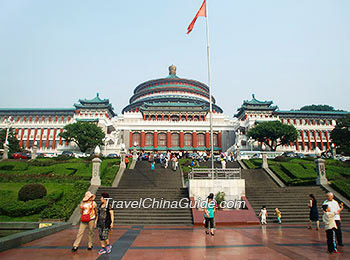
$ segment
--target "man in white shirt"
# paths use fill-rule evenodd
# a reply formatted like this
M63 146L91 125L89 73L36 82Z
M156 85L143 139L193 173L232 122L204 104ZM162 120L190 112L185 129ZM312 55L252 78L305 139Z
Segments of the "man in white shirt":
M340 214L339 214L342 210L337 201L334 200L334 194L330 192L328 193L327 194L327 201L326 199L323 203L323 205L328 205L329 209L330 207L330 212L336 213L335 214L334 219L336 223L337 227L337 229L335 230L337 241L339 246L343 246L342 236L341 225L341 221Z

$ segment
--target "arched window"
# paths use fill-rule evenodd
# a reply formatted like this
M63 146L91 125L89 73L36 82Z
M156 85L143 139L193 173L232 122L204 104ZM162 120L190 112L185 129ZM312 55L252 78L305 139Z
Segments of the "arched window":
M179 134L177 133L172 133L171 136L171 146L174 147L179 147Z
M192 147L192 135L193 134L187 133L185 134L184 135L184 146L187 147Z
M158 136L158 145L162 147L162 146L166 146L166 134L164 133L159 133Z
M153 145L153 133L147 133L145 136L145 146L148 147L152 147Z
M205 145L205 135L203 134L198 134L197 137L197 146L200 147L204 147Z
M135 145L136 143L136 146L140 146L140 133L133 133L132 138L132 144Z

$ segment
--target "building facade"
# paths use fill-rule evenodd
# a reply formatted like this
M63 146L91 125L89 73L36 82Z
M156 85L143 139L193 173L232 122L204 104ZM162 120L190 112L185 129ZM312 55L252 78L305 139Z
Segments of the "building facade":
M94 99L81 99L72 108L22 109L0 109L0 128L12 128L21 145L24 150L32 150L34 143L38 148L39 152L45 153L50 152L54 153L68 150L79 152L78 148L73 142L69 143L64 141L59 135L63 130L64 126L76 122L91 122L100 126L106 135L101 151L106 155L110 153L119 153L122 148L146 151L162 152L169 151L175 152L182 151L192 152L201 151L210 151L210 99L208 86L198 81L177 77L176 68L173 64L169 69L169 75L163 78L150 80L140 84L135 89L129 103L122 111L121 115L116 115L109 100L100 98L98 93ZM258 150L262 145L247 138L247 131L260 122L272 120L279 120L284 123L294 125L297 129L299 134L298 139L286 146L279 147L279 151L294 151L306 153L312 153L317 146L323 151L330 149L331 145L330 133L336 124L337 119L350 113L346 112L299 111L282 111L270 101L258 101L253 94L252 100L245 100L233 118L229 118L216 103L213 96L213 140L214 152L218 153L234 149L238 146L243 150Z
M238 133L239 131L239 138L237 138L236 143L244 150L253 150L260 149L261 145L257 142L255 142L247 137L248 130L261 122L278 120L286 124L292 125L298 130L298 136L297 140L277 149L279 151L293 151L303 153L314 153L317 146L322 151L330 150L332 143L330 139L330 133L336 125L336 121L337 119L350 114L349 112L333 111L311 111L291 110L285 111L279 110L277 106L273 106L273 101L258 101L253 94L252 100L245 100L235 115L239 122Z

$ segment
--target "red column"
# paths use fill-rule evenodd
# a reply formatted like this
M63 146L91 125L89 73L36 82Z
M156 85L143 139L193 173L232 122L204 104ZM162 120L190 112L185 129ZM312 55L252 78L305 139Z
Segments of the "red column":
M162 114L162 121L164 121L164 114Z
M222 135L220 131L218 134L218 147L221 148L222 146Z
M329 140L328 131L325 132L326 137L327 147L328 151L330 149L330 145Z
M38 129L36 127L34 131L33 145L34 146L35 141L36 143L36 138Z
M305 142L304 135L304 131L301 131L302 145L302 149L304 152L305 148Z
M42 145L42 140L44 129L43 128L41 129L40 138L39 145L39 149L41 149Z
M199 121L201 121L201 115L199 115Z
M309 150L312 150L311 141L310 131L307 131L308 140L308 144Z
M28 150L29 146L29 142L31 131L31 129L28 129L27 134L26 147Z
M143 120L146 120L146 115L144 113L143 118Z
M47 150L49 148L49 144L50 134L50 128L48 128L47 131L46 146Z
M205 134L205 144L206 148L210 148L210 134L211 133L207 132Z
M133 135L132 131L129 131L129 147L133 147L133 141L132 138L133 140Z
M197 148L197 134L198 133L194 132L192 134L192 144L193 148Z
M154 148L157 148L158 146L158 133L156 130L154 133L153 139L154 143L153 141L154 145L153 143Z
M322 131L319 131L320 141L321 146L321 150L324 150L324 147L322 135Z
M20 143L20 147L24 146L23 145L23 137L25 129L24 128L20 129L23 130L21 132Z
M317 138L316 131L313 132L314 138L315 142L314 140L315 144L315 148L318 147Z
M188 115L186 113L185 119L186 117L186 121L188 121Z
M140 147L143 148L145 147L145 133L143 130L141 133L141 139L140 137L141 141Z
M166 144L167 144L167 148L171 148L171 133L169 130L167 133Z
M180 148L184 148L184 132L182 131L181 130L179 135L180 143Z
M298 137L295 142L296 150L297 151L299 151L299 148Z
M179 121L181 121L181 113L179 116Z
M53 141L52 148L55 149L56 147L56 142L57 128L55 128L54 131L53 137Z
M62 137L60 135L59 144L60 145L62 145ZM60 133L64 132L63 131L63 129L60 129Z
M168 116L168 120L170 121L171 117L170 113Z

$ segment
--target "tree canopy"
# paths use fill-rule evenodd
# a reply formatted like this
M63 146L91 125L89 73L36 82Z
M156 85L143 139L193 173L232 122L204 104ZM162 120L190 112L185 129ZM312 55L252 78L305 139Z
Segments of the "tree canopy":
M274 152L278 146L290 144L288 143L293 142L297 139L298 134L296 129L294 126L285 124L279 121L269 121L267 122L263 122L258 124L252 128L248 132L248 136L257 141L262 142L267 146Z
M9 148L9 152L10 154L21 151L21 150L18 139L16 137L14 133L13 129L10 128L9 131L8 138ZM0 148L3 149L3 145L5 141L6 137L6 129L1 129L0 132Z
M321 104L317 105L313 104L311 105L306 105L300 108L301 111L341 111L339 110L335 110L335 108L331 106L324 104L323 105Z
M100 127L93 123L85 122L77 122L75 123L66 125L63 132L59 134L65 141L72 142L76 143L80 150L85 153L90 149L90 150L94 149L97 145L102 145L104 141L102 141L105 136L105 134Z
M345 155L350 155L350 115L348 115L344 117L337 120L337 123L335 127L332 131L331 134L331 138L333 142L336 146L337 148L337 152L341 153Z

